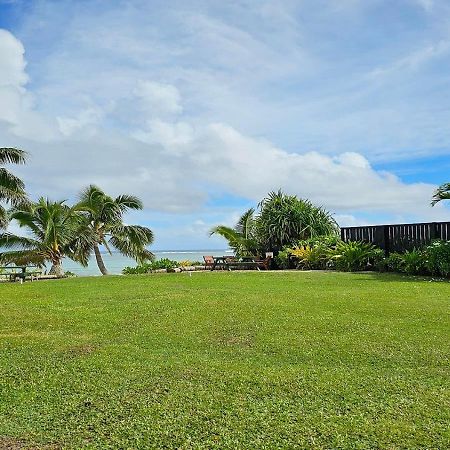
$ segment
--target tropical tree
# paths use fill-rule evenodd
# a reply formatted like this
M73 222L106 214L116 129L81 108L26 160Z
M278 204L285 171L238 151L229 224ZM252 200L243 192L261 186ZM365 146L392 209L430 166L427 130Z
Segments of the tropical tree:
M445 183L440 186L439 187L434 193L431 204L433 206L437 203L443 200L450 200L450 183Z
M0 234L0 248L5 250L0 255L0 261L4 263L13 263L21 265L34 264L41 266L48 262L52 264L50 273L59 276L63 276L62 265L62 258L66 256L86 266L85 248L92 248L94 241L86 224L86 220L83 214L67 205L64 201L54 202L41 197L38 202L12 209L9 215L22 228L26 229L28 236L21 236L6 232Z
M274 250L279 250L288 245L294 245L297 241L327 235L336 234L339 228L336 222L330 213L323 208L314 205L308 200L300 199L293 195L286 195L280 190L277 192L272 192L260 202L259 207L260 211L257 220L258 236L260 240L267 249Z
M217 226L210 230L210 235L217 234L225 238L228 242L229 247L232 248L237 257L248 256L257 256L261 251L257 238L256 231L256 223L254 215L255 211L254 208L250 208L240 217L235 227L230 227L223 225Z
M26 201L26 195L23 181L11 173L6 168L2 167L7 164L21 164L25 163L26 153L22 150L14 148L0 148L0 201L11 205L16 206ZM0 229L5 228L8 221L8 216L5 208L0 203Z
M338 225L330 213L321 207L317 207L307 200L299 199L295 196L286 195L281 191L269 193L258 205L259 211L255 215L255 210L251 209L245 212L236 226L232 228L221 225L212 229L210 234L218 234L227 239L230 246L238 256L261 254L265 251L281 250L283 247L295 245L298 241L325 235L335 235L338 231Z
M111 246L124 255L133 258L139 263L152 259L154 255L145 247L153 242L153 233L149 228L137 225L127 225L123 223L123 215L130 210L141 210L143 205L139 198L131 195L121 195L115 198L108 196L105 192L95 185L90 185L80 193L80 202L74 208L85 213L88 227L95 238L95 242L92 248L86 245L79 251L85 253L85 257L89 257L93 249L99 270L104 275L108 274L99 248L102 244L111 255Z

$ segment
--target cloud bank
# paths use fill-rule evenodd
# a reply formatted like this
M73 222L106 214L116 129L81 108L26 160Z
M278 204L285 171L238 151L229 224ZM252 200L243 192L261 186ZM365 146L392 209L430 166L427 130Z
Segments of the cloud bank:
M279 189L307 198L335 212L343 225L374 222L448 219L449 211L443 204L431 209L429 203L434 184L418 182L405 182L393 173L374 168L371 158L380 159L380 139L372 139L377 131L370 126L376 110L339 116L340 102L331 94L315 99L305 94L303 104L294 104L267 90L264 96L259 89L275 80L299 77L306 82L323 62L303 46L287 46L296 40L305 40L290 3L267 3L254 15L271 19L263 25L276 28L273 45L255 29L229 22L211 11L183 14L181 4L176 14L164 13L162 20L182 23L185 41L161 30L150 17L150 25L143 31L138 27L140 2L127 2L128 7L120 15L117 9L102 10L92 17L77 9L61 36L42 58L40 68L35 65L33 44L30 50L11 32L0 30L0 135L2 145L18 145L32 154L29 164L20 170L32 194L71 199L87 183L96 183L113 194L132 192L142 197L146 206L145 219L163 239L158 247L171 247L171 241L182 245L181 236L192 246L207 246L206 231L212 224L225 221L231 223L241 209L260 200L268 191ZM358 94L389 85L400 72L417 70L432 59L446 57L448 44L442 40L383 65L382 60L367 69L360 79L372 84ZM278 139L272 125L278 121L280 134L290 127L298 135L292 119L298 118L300 129L305 129L324 106L335 119L320 118L324 131L321 144L316 146L320 128L318 122L295 149L291 142ZM344 146L337 141L347 133L352 119L356 128L366 121L366 133L374 151L355 148L359 138L351 140ZM58 7L33 9L34 21L24 23L21 33L27 43L27 35L59 13ZM421 2L425 14L432 14L436 6L430 2ZM352 105L359 101L354 89L346 97ZM95 18L98 24L95 36L89 23ZM120 19L120 32L108 32ZM398 114L386 116L398 126ZM400 148L394 158L403 158L405 150ZM348 11L335 11L349 20ZM272 123L265 133L268 118Z

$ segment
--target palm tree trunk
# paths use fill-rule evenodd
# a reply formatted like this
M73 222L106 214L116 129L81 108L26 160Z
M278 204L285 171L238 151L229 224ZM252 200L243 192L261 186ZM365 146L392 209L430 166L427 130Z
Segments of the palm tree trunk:
M49 272L50 275L55 275L59 278L63 277L64 273L62 268L61 261L54 261Z
M104 264L101 254L97 245L94 246L94 251L96 259L97 264L99 269L103 276L104 275L108 275L108 272Z

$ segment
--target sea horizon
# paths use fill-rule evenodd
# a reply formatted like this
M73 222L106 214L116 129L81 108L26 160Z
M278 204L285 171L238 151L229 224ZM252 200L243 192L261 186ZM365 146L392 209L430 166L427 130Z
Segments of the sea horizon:
M234 252L230 249L225 249L202 249L180 250L175 249L157 250L151 250L154 254L156 259L166 258L176 261L182 261L186 260L203 262L203 255L220 256ZM130 266L132 267L137 265L136 261L123 255L116 251L108 252L102 249L101 254L108 272L113 275L121 274L124 267ZM77 263L68 259L63 259L63 270L71 272L78 276L92 276L101 275L96 263L95 256L91 255L88 266L84 267Z

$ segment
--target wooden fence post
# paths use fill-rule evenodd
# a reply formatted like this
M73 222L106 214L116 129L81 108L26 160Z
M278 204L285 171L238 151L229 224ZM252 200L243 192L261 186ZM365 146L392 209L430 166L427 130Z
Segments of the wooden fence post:
M389 227L388 225L384 225L383 228L383 238L385 247L384 248L386 257L387 256L389 256L390 250L390 244L389 231Z

